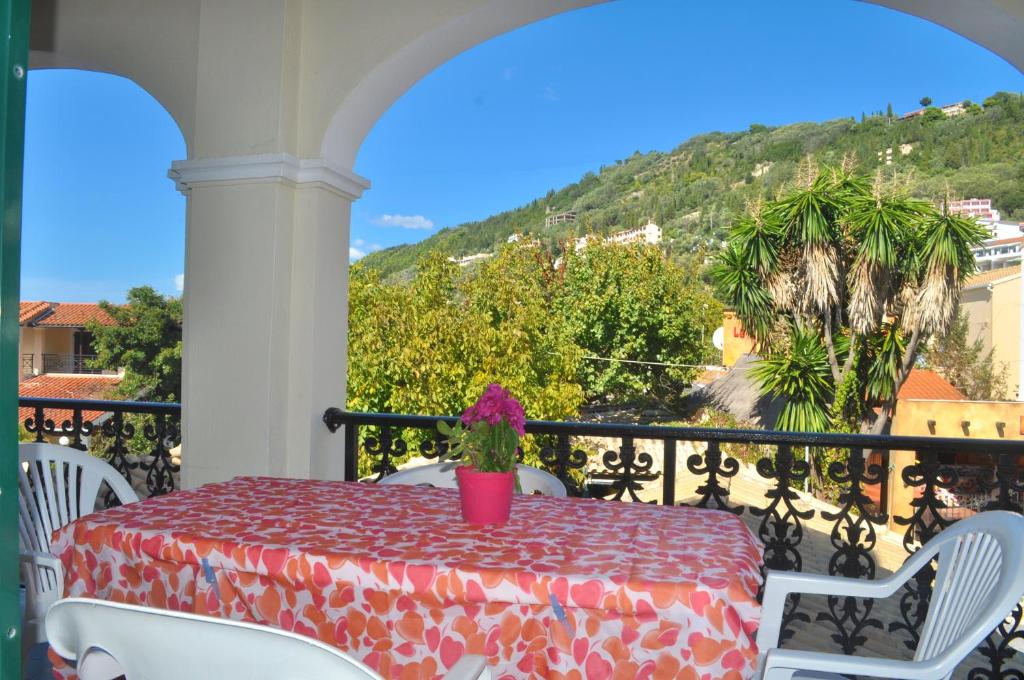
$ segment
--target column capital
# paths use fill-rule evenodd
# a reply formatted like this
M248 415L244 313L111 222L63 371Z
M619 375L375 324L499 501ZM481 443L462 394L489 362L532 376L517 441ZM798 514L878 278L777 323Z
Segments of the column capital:
M228 185L246 183L285 182L299 187L318 186L334 192L351 201L357 200L370 185L370 181L349 170L340 169L322 158L300 159L288 153L259 154L173 161L167 176L175 182L177 190L187 195L193 186L206 184L211 185Z

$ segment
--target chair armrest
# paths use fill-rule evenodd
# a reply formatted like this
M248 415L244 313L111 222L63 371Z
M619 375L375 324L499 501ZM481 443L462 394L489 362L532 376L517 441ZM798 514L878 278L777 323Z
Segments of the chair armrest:
M55 599L60 599L63 595L64 578L61 560L56 556L50 553L42 551L26 551L20 551L19 560L22 565L27 568L27 578L32 579L32 583L26 583L26 587L31 587L32 592L39 592L37 581L40 577L39 570L41 568L52 570L55 576Z
M490 680L491 676L487 666L485 657L478 655L465 655L443 676L445 680Z
M879 599L889 596L899 588L902 583L891 577L872 581L840 577L771 570L767 575L762 603L762 615L757 637L757 646L762 653L777 646L787 595L794 593L848 596Z
M943 676L942 670L935 663L909 661L783 649L771 649L764 658L762 680L790 680L795 672L811 670L829 673L904 680L933 680Z

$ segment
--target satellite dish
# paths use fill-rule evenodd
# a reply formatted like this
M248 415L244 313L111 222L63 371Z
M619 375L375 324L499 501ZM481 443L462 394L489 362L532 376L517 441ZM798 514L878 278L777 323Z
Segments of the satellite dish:
M719 350L724 350L724 339L725 335L724 331L724 327L718 327L714 332L712 338L712 342L715 348Z

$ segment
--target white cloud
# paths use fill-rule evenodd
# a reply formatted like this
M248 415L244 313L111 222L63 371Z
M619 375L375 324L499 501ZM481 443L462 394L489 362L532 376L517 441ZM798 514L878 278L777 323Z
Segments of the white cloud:
M364 239L358 238L353 240L352 244L350 247L350 261L354 261L359 259L371 252L377 251L382 249L381 245L374 243L367 243Z
M184 286L184 274L182 273L175 276L174 279L175 287L178 292L183 292Z
M421 215L383 214L371 220L371 222L379 226L398 227L409 229L421 229L428 230L434 227L434 222Z
M558 101L559 97L558 93L554 86L550 84L545 86L543 93L543 98L549 101Z
M368 253L354 246L350 246L349 253L350 261L355 261L363 257Z

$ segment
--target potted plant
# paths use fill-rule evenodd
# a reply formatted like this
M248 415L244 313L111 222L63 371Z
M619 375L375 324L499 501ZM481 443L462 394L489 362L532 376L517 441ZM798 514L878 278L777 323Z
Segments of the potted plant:
M463 519L472 524L503 524L507 522L510 512L513 489L519 489L516 467L520 439L525 433L525 416L521 404L498 384L490 384L477 402L468 408L453 427L440 420L437 425L438 429L448 440L450 457L461 455L463 464L456 469Z

